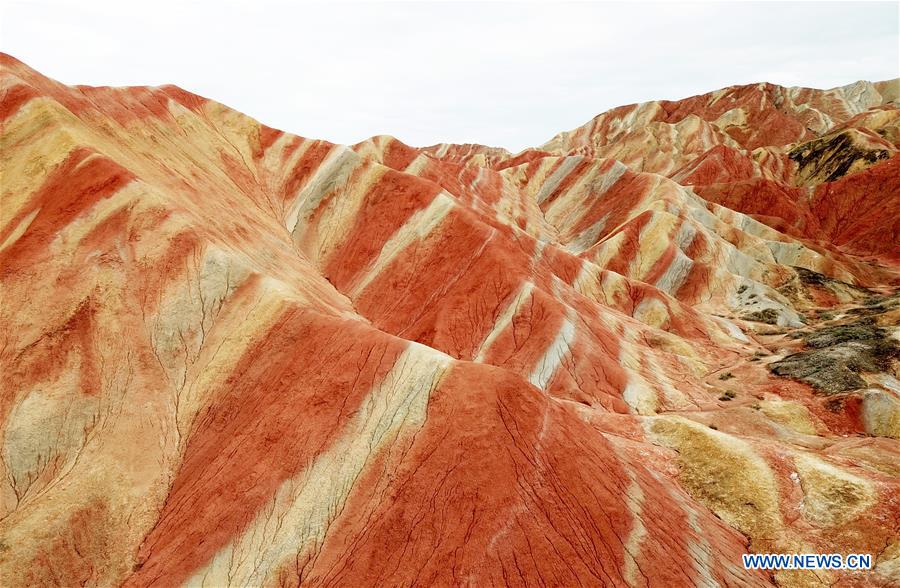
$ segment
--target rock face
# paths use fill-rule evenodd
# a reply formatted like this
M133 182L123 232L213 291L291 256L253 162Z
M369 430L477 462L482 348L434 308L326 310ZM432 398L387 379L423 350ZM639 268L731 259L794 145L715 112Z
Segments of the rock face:
M897 287L900 268L900 116L897 80L824 91L761 85L731 88L685 100L621 107L520 155L476 145L438 145L418 150L386 136L347 147L282 133L222 105L176 88L66 87L3 55L0 103L2 126L2 207L0 211L0 581L4 586L71 585L536 586L890 586L900 581L900 443L898 439ZM746 572L740 558L746 552L872 553L873 571ZM844 370L838 386L822 370Z

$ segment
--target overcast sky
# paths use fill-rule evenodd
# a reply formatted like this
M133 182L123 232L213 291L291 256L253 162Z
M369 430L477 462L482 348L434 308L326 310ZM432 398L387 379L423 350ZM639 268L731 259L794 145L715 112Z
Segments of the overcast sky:
M734 84L767 81L787 85L833 87L862 79L881 80L900 76L899 2L871 3L625 4L431 3L304 4L287 1L194 1L168 2L0 0L0 47L45 74L69 84L114 85L176 85L234 107L269 125L309 137L351 144L374 134L391 134L416 147L442 142L475 142L517 150L545 142L557 132L579 126L598 113L618 105L661 98L676 99Z

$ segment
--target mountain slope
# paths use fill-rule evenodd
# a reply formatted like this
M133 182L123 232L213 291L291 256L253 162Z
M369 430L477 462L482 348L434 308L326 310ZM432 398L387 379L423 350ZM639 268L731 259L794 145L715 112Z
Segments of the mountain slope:
M3 167L0 254L2 481L0 577L5 585L456 585L469 584L655 586L859 583L890 586L898 570L898 417L896 345L897 224L895 82L823 92L754 85L683 101L617 109L539 148L516 155L478 146L409 147L387 136L347 147L287 134L178 88L64 87L6 55L2 58ZM826 351L854 340L816 347L815 333L862 318L877 346L829 396L803 371L806 348ZM739 556L749 550L876 553L876 569L868 574L744 571ZM776 190L781 205L759 209L754 190Z

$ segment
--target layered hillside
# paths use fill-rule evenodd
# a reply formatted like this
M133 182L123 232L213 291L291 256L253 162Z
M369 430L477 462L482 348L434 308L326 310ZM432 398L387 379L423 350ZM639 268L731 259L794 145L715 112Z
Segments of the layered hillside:
M730 88L691 99L621 107L520 155L476 145L408 146L388 136L346 147L277 131L227 107L171 86L122 88L67 87L4 55L0 83L2 134L0 240L0 581L5 586L409 586L821 586L891 586L900 580L900 294L900 89L896 80L824 91L761 85ZM745 571L740 556L749 552L872 553L875 569L863 572Z

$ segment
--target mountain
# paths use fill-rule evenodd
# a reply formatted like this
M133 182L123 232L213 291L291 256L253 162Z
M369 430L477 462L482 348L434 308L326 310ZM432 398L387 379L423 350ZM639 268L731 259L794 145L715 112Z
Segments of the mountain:
M174 87L65 87L5 54L1 59L2 203L0 210L0 469L0 577L4 586L449 585L622 586L891 586L900 579L900 292L900 81L864 82L825 91L759 84L726 89L693 98L620 107L519 155L472 144L413 148L384 135L347 147L277 131L221 104ZM740 556L749 552L871 553L871 571L746 571Z

